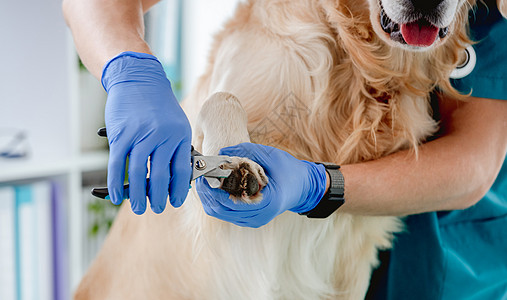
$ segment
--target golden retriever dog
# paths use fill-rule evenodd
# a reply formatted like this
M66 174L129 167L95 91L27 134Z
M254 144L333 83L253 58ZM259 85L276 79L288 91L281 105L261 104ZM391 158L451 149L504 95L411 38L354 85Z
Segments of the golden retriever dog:
M475 4L474 0L250 0L242 3L215 39L207 69L197 86L183 104L194 130L194 145L206 155L215 155L223 147L247 141L274 146L289 152L299 159L347 164L375 159L403 149L411 149L415 160L417 146L438 129L430 108L430 93L438 86L442 93L459 97L448 81L449 75L458 64L469 42L466 31L469 11ZM393 234L403 228L399 218L351 215L337 211L326 219L310 219L287 211L261 228L243 228L206 216L197 193L193 187L181 209L167 208L160 216L147 211L142 217L134 215L127 204L123 206L98 256L76 291L76 299L364 299L372 269L378 264L377 250L391 247ZM234 169L249 169L261 187L266 184L263 171L252 161L236 157ZM262 192L254 189L250 194L243 190L238 197L241 201L258 201ZM499 0L499 6L505 15L507 1Z

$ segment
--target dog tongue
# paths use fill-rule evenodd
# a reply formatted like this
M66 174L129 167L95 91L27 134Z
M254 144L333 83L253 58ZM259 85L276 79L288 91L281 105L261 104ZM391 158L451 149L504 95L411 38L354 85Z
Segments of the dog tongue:
M402 24L401 27L401 33L406 43L410 45L424 47L432 45L436 39L439 29L426 21L417 21L412 23Z

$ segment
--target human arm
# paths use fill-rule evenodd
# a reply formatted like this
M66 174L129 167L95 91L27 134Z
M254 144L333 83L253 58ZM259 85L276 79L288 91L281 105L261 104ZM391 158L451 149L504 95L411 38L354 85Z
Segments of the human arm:
M307 212L315 207L325 194L326 189L327 173L323 165L297 159L285 151L268 146L249 143L243 143L238 145L221 149L220 154L232 156L247 157L255 161L264 168L268 183L262 190L262 200L254 204L248 204L232 200L227 192L219 189L212 189L202 177L196 180L196 188L204 209L207 214L243 227L260 227L270 222L273 218L287 210L297 213Z
M342 166L341 170L345 179L345 203L339 211L362 215L406 215L430 211L463 209L477 202L490 188L499 171L507 150L507 101L476 98L472 98L465 102L449 99L441 99L442 128L441 137L425 144L420 147L417 159L411 150L401 151L373 161ZM197 185L206 213L241 226L257 227L261 224L265 224L281 212L273 210L269 218L261 214L259 207L263 207L262 203L256 207L250 208L245 205L238 205L231 202L224 191L214 191L201 184ZM260 163L270 178L270 174L298 174L305 177L305 172L296 172L289 167L282 167L279 159L272 165ZM259 162L254 153L266 146L258 146L258 150L245 152L233 147L225 148L223 154L245 156ZM329 188L329 177L324 181L319 181L315 184L309 184L313 179L305 183L319 190L324 184ZM293 190L296 184L289 184L285 186L278 186L278 191ZM270 190L262 201L278 201ZM311 197L312 207L319 202Z
M108 187L111 200L114 204L120 204L124 198L129 198L133 212L140 215L146 211L146 195L148 195L153 212L160 213L165 209L168 195L173 206L180 207L186 197L191 176L190 157L191 132L189 123L174 94L160 62L152 55L144 39L143 13L157 1L76 0L65 0L63 4L64 14L73 34L78 53L86 66L102 83L108 95L105 111L105 120L110 151L108 167ZM124 196L123 191L127 156L129 157L128 174L129 174L130 194ZM149 186L146 184L147 166L149 157L151 165Z
M464 209L476 203L489 189L497 176L507 151L507 101L471 97L468 101L464 102L446 98L441 100L442 128L442 136L420 146L418 160L406 150L369 162L342 166L341 170L345 178L345 203L339 210L353 214L376 215L406 215L431 211Z
M65 19L72 32L76 48L82 61L87 68L94 76L100 80L102 69L106 62L118 54L125 51L132 51L151 54L151 50L144 40L144 23L143 14L151 7L159 1L157 0L63 0L62 6Z

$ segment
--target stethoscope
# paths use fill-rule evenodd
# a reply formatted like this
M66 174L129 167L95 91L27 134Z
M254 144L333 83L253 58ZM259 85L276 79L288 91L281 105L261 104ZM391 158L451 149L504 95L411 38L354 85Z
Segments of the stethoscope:
M474 69L476 65L477 59L476 53L472 46L470 44L465 50L465 59L451 72L450 77L452 79L460 79L465 77L469 75Z

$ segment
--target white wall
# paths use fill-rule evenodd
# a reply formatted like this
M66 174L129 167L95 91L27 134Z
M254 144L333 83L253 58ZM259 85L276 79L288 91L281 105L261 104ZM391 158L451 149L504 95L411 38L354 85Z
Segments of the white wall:
M184 0L183 14L183 30L182 41L183 45L182 56L183 61L182 64L183 94L186 95L191 88L195 85L197 80L204 72L213 36L222 26L226 19L232 15L239 0Z
M72 108L71 100L72 80L69 76L70 65L75 64L68 48L71 43L69 33L64 23L61 10L61 0L27 0L25 1L8 1L0 10L0 26L3 30L0 51L0 129L21 129L27 131L34 158L66 156L71 153L69 142L71 129L68 124L74 124L71 114ZM231 16L239 0L183 0L182 67L183 96L196 84L197 79L204 71L213 36L219 30L226 19ZM49 128L60 128L57 133ZM177 0L162 0L171 2Z
M68 72L68 35L61 11L61 0L28 0L24 1L5 1L0 10L1 43L0 48L0 129L22 129L27 131L34 158L64 155L69 154L69 132L68 123L70 98ZM51 132L48 128L60 128L60 132Z

